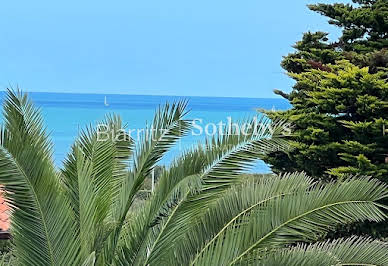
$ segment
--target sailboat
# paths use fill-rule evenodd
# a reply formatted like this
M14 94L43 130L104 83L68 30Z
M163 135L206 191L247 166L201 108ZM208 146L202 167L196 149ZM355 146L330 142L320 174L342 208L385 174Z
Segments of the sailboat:
M107 102L107 97L105 96L104 100L104 104L105 106L109 106L109 104Z

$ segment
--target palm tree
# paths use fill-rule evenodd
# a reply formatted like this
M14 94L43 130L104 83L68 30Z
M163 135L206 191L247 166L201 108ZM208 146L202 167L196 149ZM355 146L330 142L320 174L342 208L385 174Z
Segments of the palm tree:
M40 112L33 105L27 95L20 92L8 91L3 106L4 125L1 129L0 166L0 183L4 185L7 199L13 208L11 229L15 263L23 265L234 265L245 264L272 265L354 265L359 264L388 265L387 244L366 238L356 237L325 242L317 242L338 225L366 220L381 221L387 217L378 201L388 196L388 188L373 178L353 177L340 182L326 183L315 182L303 173L255 176L241 174L252 166L255 160L268 152L288 147L283 138L283 123L273 123L264 117L260 121L260 130L249 130L248 134L239 134L232 128L200 145L185 152L164 169L153 192L146 200L139 201L137 196L150 172L172 146L190 130L191 123L186 118L186 102L167 104L157 110L153 122L139 141L133 141L125 131L120 118L112 114L102 122L112 131L104 142L100 140L96 129L90 126L83 131L72 147L62 169L56 169L52 160L53 146L44 127Z

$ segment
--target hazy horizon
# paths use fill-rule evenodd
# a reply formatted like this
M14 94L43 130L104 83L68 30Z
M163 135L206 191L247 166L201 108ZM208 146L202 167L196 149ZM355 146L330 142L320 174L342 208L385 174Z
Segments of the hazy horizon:
M140 96L171 97L185 97L206 98L240 98L245 99L243 98L252 99L282 99L287 100L282 97L274 94L274 97L258 97L236 96L215 96L193 95L178 95L156 94L146 94L124 93L126 92L118 93L112 93L108 91L107 93L101 92L78 92L56 91L34 91L26 90L22 88L20 88L22 92L29 93L41 93L62 94L80 94L101 95L113 95ZM8 91L1 89L0 88L0 93L5 93Z

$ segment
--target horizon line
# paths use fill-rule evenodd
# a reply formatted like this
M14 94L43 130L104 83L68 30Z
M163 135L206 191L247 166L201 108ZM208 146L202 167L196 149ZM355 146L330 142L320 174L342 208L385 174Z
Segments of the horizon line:
M248 99L282 99L287 100L281 97L257 97L237 96L204 96L184 95L177 95L157 94L139 94L119 93L113 93L83 92L55 92L39 91L35 91L21 90L22 92L29 93L39 93L60 94L83 94L88 95L86 94L99 95L113 95L144 96L152 96L173 97L189 97L194 98L192 97L203 98L229 98ZM6 90L0 90L0 93L8 92Z

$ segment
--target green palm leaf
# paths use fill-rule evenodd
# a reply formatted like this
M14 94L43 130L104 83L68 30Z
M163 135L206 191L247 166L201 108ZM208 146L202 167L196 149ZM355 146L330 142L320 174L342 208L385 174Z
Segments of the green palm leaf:
M183 136L187 133L191 126L190 121L185 119L187 113L186 108L187 103L184 101L172 104L167 104L159 109L155 115L152 125L146 129L139 142L137 143L132 166L129 175L123 182L120 193L116 200L114 215L114 219L117 224L116 228L109 242L108 253L112 252L112 248L115 249L120 238L121 232L130 208L136 194L140 189L146 177L149 176L156 164L171 147ZM138 241L144 241L144 238Z
M99 132L94 127L90 126L80 133L80 137L72 147L72 151L68 156L64 164L64 169L62 170L63 182L65 186L72 204L76 217L79 217L79 201L77 167L77 154L80 149L91 163L91 172L89 181L95 184L98 203L98 209L97 210L99 219L104 219L109 214L110 208L121 187L123 180L128 176L128 164L132 151L133 141L129 135L125 131L126 127L122 123L120 117L114 115L110 115L104 120L98 123L98 126L103 126L108 133L99 139Z
M99 230L100 220L99 213L97 209L98 203L97 199L98 195L95 185L91 180L93 168L91 163L82 152L80 149L76 154L78 184L79 198L79 232L82 258L87 258L92 253L98 249L98 246L96 242L98 234L103 233Z
M248 122L250 130L243 134L233 127L225 129L224 133L207 142L205 149L206 163L198 175L203 184L200 191L193 193L189 191L178 200L178 202L171 212L172 213L157 230L154 240L149 250L149 254L144 264L151 263L155 260L161 260L162 255L171 252L172 244L179 240L175 233L178 229L182 235L191 228L192 222L188 223L187 221L193 221L200 215L229 188L233 185L241 183L241 173L250 168L257 159L268 152L278 150L283 150L288 147L287 143L283 141L284 127L283 123L273 123L263 116L258 122L254 120ZM255 128L255 123L261 126Z
M173 162L170 168L162 173L160 177L153 193L144 205L139 209L131 213L131 218L127 223L124 233L123 231L125 241L119 249L122 249L120 261L128 261L132 263L138 258L135 257L142 253L144 259L148 246L152 244L155 232L154 228L158 226L161 221L170 214L172 208L182 195L193 189L197 189L202 185L197 174L202 170L205 159L204 150L194 149L185 153L178 159ZM153 237L146 237L149 233Z
M253 253L255 258L262 256L270 250L274 250L299 241L315 241L337 225L366 220L377 221L385 220L386 216L375 201L388 196L387 187L374 180L353 178L343 182L323 185L319 184L301 193L296 193L272 200L267 204L237 220L222 234L214 244L209 247L197 261L196 265L223 264L223 265L239 263L251 257Z
M250 216L250 214L265 206L270 202L290 194L301 193L313 185L312 179L303 173L295 173L293 174L286 174L282 176L272 175L251 178L245 183L240 186L234 187L228 191L226 195L219 199L216 205L208 210L201 218L199 225L191 229L183 241L176 244L176 248L180 251L175 253L180 255L179 259L182 264L189 264L188 258L191 259L190 264L194 265L208 249L222 238L225 232ZM199 251L197 247L201 247Z
M17 247L15 255L20 263L28 265L63 265L69 262L75 264L78 260L78 238L67 233L75 231L74 222L70 213L69 204L62 193L58 176L54 168L51 157L52 151L52 145L48 138L42 125L42 119L39 112L28 99L26 95L9 90L4 105L4 116L5 124L2 130L0 153L0 183L4 185L7 192L6 197L13 207L11 219L11 226L14 243Z
M277 265L284 265L297 266L301 265L312 266L341 265L388 265L388 258L387 253L388 247L387 243L367 238L357 237L352 237L348 239L341 239L308 245L304 243L293 248L282 249L272 252L270 252L258 261L254 261L255 265Z

